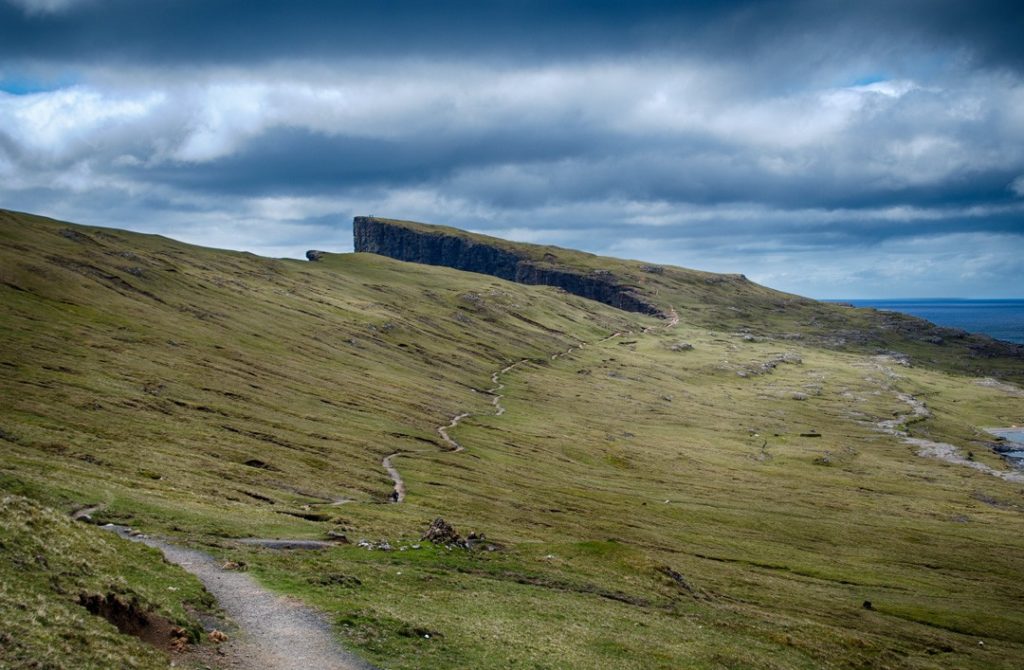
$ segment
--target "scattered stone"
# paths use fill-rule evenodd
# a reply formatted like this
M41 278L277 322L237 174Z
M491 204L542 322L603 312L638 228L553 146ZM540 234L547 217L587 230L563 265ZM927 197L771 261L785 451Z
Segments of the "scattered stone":
M668 345L668 349L673 352L689 351L694 349L694 347L691 343L685 342L676 342Z
M306 252L306 257L308 261L314 262L318 261L322 259L326 252L317 250L310 250Z
M990 377L986 377L975 381L977 385L990 388L994 388L1014 397L1024 397L1024 390L1012 384L995 379Z
M651 265L642 265L640 268L641 271L652 274L656 274L660 275L664 273L664 268L659 266Z
M344 532L336 530L331 530L327 532L327 536L329 540L342 544L349 544L350 542Z
M741 377L757 376L772 372L779 364L802 364L802 357L793 352L786 352L784 353L775 355L771 358L758 364L750 364L743 368L737 371L737 375Z
M431 523L421 540L429 541L436 545L465 547L467 546L453 527L440 516Z
M373 542L363 539L361 539L355 546L369 550L389 551L393 550L393 548L388 541L383 539L377 542Z
M96 244L95 240L89 236L73 229L61 229L60 235L75 242Z
M799 392L791 394L791 399L799 401L806 401L808 398L807 394Z
M877 354L888 362L905 367L911 367L911 360L909 355L901 352L888 350L881 350Z

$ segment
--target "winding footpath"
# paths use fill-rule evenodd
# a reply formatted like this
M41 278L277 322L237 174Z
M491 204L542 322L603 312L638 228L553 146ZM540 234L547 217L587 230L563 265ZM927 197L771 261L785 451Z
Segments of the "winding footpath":
M506 387L499 379L521 365L530 362L530 359L521 359L491 374L491 381L495 385L484 392L492 396L492 404L494 408L494 416L502 416L507 409L500 403L503 396L500 392ZM388 500L393 503L402 503L406 496L406 487L400 473L394 465L394 459L402 454L411 452L396 451L382 458L382 465L393 482L393 488ZM462 452L466 449L450 435L449 431L457 427L463 420L472 416L470 412L463 412L454 416L447 424L437 427L436 431L444 443L448 445L451 452ZM647 334L657 329L667 330L678 325L679 316L674 307L670 306L666 316L667 320L664 325L644 327L640 332ZM585 342L580 341L575 345L568 347L565 351L553 353L549 359L554 360L568 355L587 346ZM595 343L601 344L627 334L632 334L632 331L617 331Z
M104 527L131 541L140 542L161 551L166 559L196 576L216 599L219 605L240 629L228 641L218 646L225 667L252 670L375 670L373 666L343 649L333 637L329 623L323 615L292 598L275 594L262 587L247 573L224 569L216 559L203 552L178 546L162 540L138 534L123 526L109 525Z
M882 432L900 439L903 443L916 448L916 454L921 457L938 459L951 464L965 466L1004 480L1017 483L1024 483L1024 473L1011 470L1001 470L963 456L955 445L910 436L908 431L900 427L909 420L919 421L932 416L924 401L908 393L896 392L897 399L909 406L909 412L898 414L893 418L878 422L874 425ZM894 391L895 382L900 378L891 367L878 362L886 357L877 357L871 367L886 376L881 384L882 388L889 391ZM991 381L981 380L977 383L992 386Z
M957 447L949 443L937 442L920 438L910 437L907 431L902 430L898 427L910 418L920 420L931 416L930 412L924 402L910 394L900 393L896 396L910 407L910 412L876 424L881 431L900 438L904 444L916 447L917 456L938 459L949 463L968 467L1007 481L1024 484L1024 473L1015 471L999 470L980 462L975 461L963 456Z
M110 524L104 527L131 541L140 542L161 551L167 561L178 565L198 578L238 628L229 640L219 645L218 650L224 667L254 670L377 670L374 667L343 649L333 637L329 623L322 614L295 599L275 594L261 586L247 573L231 570L206 553L140 534L127 527ZM492 387L484 392L491 394L495 417L503 415L506 409L501 403L505 386L500 378L531 360L522 359L491 374ZM305 540L256 539L248 538L239 542L277 549L316 549L330 546L328 542ZM404 452L397 451L383 458L382 464L394 483L390 501L399 503L405 500L406 486L393 460ZM472 414L463 411L435 430L452 452L466 451L448 432ZM74 518L85 520L102 507L97 505L83 508L74 514ZM587 346L583 341L563 351L552 355L552 361ZM671 307L668 320L663 329L673 328L680 319ZM616 332L598 341L604 343L627 333ZM341 504L352 501L340 499L329 504ZM647 334L654 329L647 327L641 331Z

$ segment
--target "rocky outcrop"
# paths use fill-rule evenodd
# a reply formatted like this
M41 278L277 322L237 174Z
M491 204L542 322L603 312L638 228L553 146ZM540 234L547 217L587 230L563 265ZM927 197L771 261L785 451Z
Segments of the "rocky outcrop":
M662 310L650 303L630 286L620 283L612 273L599 271L587 273L570 268L559 268L536 262L513 251L464 236L449 233L444 230L426 231L371 217L355 217L353 226L355 251L379 254L399 260L442 266L490 275L518 283L554 286L576 295L601 302L623 310L663 316Z

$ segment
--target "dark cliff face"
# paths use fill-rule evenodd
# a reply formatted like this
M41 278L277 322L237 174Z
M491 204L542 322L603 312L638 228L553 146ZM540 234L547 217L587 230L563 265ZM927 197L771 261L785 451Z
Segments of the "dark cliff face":
M355 217L353 225L355 251L379 254L399 260L442 266L490 275L519 283L554 286L576 295L601 302L623 310L663 316L663 312L632 291L631 287L619 284L611 273L597 273L585 274L571 270L542 266L507 250L444 232L425 232L370 217Z

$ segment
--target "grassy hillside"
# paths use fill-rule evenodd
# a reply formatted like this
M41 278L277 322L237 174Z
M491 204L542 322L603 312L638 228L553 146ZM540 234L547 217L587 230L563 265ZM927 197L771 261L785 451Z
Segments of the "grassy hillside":
M83 505L102 505L95 518L125 523L244 562L260 580L328 611L342 640L381 667L568 668L963 668L1016 667L1024 653L1024 487L978 470L927 458L876 424L911 413L899 394L911 394L931 408L927 420L906 421L913 436L949 442L1000 473L1006 466L988 449L982 427L1024 422L1024 393L959 373L943 345L920 343L936 363L909 367L863 343L845 351L824 341L881 317L780 295L737 278L710 283L676 268L637 276L684 317L677 327L547 289L363 254L328 255L320 262L278 261L193 247L163 239L0 211L0 487L64 514ZM354 544L307 552L276 552L233 542L242 537L318 538L344 531ZM488 540L474 551L436 547L418 538L437 515ZM31 597L52 608L67 606L69 594L34 581L0 603L5 616ZM380 459L393 452L409 492L403 504L386 504L391 485ZM493 414L491 373L520 358L529 360L502 377L504 415ZM435 430L461 411L474 413L450 432L466 451L451 453ZM141 573L160 563L142 549L119 558ZM1017 379L1024 372L1008 357L993 364ZM393 551L367 550L354 542L387 540ZM1 545L4 555L29 541L21 534ZM99 554L97 570L125 571ZM778 299L811 311L779 311Z
M792 341L798 340L830 349L863 353L897 353L910 359L916 365L976 376L993 375L1024 383L1024 346L996 341L989 337L936 326L922 319L906 315L816 301L755 284L740 274L720 274L600 256L560 247L518 243L443 226L374 217L377 222L414 231L423 236L455 237L509 252L538 266L566 270L584 275L600 273L614 277L617 284L631 288L664 311L673 305L684 323L705 328Z
M209 610L213 603L195 578L163 562L156 551L120 540L114 534L73 522L69 518L19 496L3 495L0 500L0 606L5 624L0 632L0 668L28 667L76 670L87 668L166 668L166 655L136 637L120 634L114 624L99 616L94 616L80 603L99 600L117 603L149 614L149 627L178 627L182 638L196 641L201 632L192 620L195 612Z

